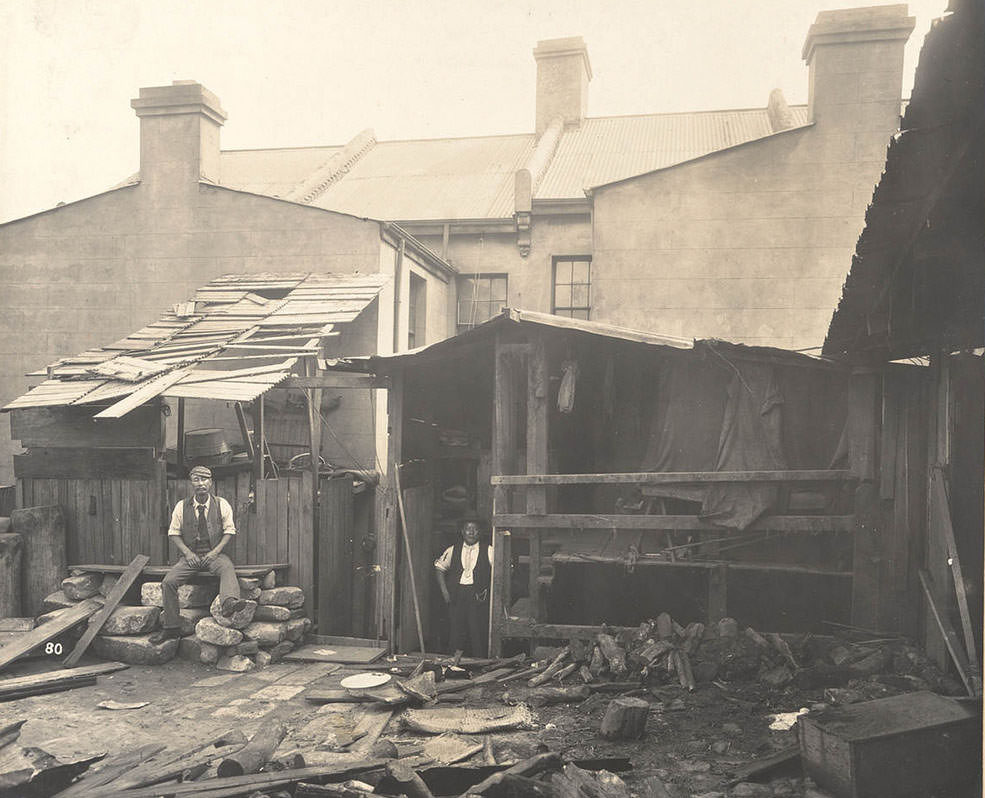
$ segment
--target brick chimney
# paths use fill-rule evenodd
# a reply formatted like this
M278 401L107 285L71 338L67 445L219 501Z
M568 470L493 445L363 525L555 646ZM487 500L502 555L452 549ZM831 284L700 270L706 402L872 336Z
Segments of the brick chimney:
M809 113L811 121L818 121L828 116L852 119L854 129L882 129L895 130L899 124L904 47L915 23L904 4L821 11L809 31L801 54L809 67Z
M218 97L196 81L175 81L169 86L140 88L138 98L132 100L131 105L140 119L140 182L155 187L195 186L200 180L218 183L220 176L220 128L227 118L220 106Z
M536 115L536 132L538 136L548 128L554 118L560 116L566 125L580 125L587 113L588 85L592 75L587 48L581 36L539 41L533 52L537 65Z

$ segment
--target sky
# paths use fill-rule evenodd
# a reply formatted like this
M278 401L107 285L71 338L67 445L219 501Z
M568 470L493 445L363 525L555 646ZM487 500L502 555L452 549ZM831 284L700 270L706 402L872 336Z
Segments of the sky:
M849 0L483 0L71 0L1 0L0 5L0 221L6 221L104 191L138 170L138 121L129 104L141 87L195 79L217 94L229 118L222 130L222 149L343 144L367 126L381 140L533 132L535 68L532 51L538 40L581 35L586 42L594 76L589 88L589 116L763 107L772 88L780 88L790 104L807 102L807 70L800 53L808 29L819 10L853 6ZM913 0L908 9L917 22L905 53L903 97L908 96L919 48L932 19L943 14L947 0Z

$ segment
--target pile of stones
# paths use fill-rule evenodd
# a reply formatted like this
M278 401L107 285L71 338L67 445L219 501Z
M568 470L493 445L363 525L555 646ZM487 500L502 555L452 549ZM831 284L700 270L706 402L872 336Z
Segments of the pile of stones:
M97 656L132 664L163 664L177 656L224 670L243 672L260 668L280 660L302 642L312 625L304 610L305 596L301 587L276 585L276 573L272 570L262 579L240 577L240 590L245 606L231 616L222 615L215 583L182 585L178 591L181 637L154 644L149 638L160 627L163 604L162 582L144 582L140 587L140 605L121 605L111 614L90 646L89 651ZM60 590L46 597L43 609L48 613L88 600L101 601L116 583L118 576L84 571L64 579ZM80 635L85 628L84 623L75 630ZM36 620L39 624L48 619L43 615Z

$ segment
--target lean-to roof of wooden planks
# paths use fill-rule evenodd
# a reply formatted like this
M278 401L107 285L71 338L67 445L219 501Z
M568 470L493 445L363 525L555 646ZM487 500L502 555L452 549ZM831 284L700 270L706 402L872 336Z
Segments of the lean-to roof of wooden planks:
M225 275L200 288L192 299L175 305L157 321L113 343L64 358L30 375L48 378L1 409L8 410L25 407L77 405L116 400L99 414L95 418L117 418L158 395L231 401L251 401L289 377L300 358L317 356L322 338L336 334L335 325L351 322L369 305L389 279L383 274L295 274Z

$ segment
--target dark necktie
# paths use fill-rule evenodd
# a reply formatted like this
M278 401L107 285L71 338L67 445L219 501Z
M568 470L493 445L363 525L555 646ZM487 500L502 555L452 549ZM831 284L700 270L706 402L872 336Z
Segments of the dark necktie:
M196 542L196 546L199 550L208 545L208 530L205 512L206 505L196 503L197 510L198 514L197 519Z

